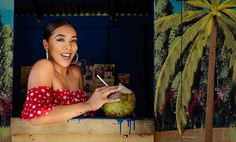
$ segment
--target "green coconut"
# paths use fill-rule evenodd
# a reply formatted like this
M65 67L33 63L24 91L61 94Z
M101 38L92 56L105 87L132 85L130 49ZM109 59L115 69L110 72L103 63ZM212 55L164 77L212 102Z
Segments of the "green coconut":
M114 118L121 117L126 117L132 115L133 111L134 111L135 107L136 98L134 93L129 89L123 86L122 85L122 89L118 92L110 95L109 98L114 99L115 99L119 98L120 100L119 102L109 103L105 104L103 107L104 112L107 117L116 117Z

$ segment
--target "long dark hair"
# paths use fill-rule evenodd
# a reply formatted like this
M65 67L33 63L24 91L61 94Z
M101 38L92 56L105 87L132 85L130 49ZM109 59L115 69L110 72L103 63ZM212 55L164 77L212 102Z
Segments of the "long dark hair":
M51 21L45 26L43 34L43 38L48 41L48 40L52 34L53 31L58 28L64 25L68 25L71 26L76 32L76 28L69 22L63 19L59 19Z

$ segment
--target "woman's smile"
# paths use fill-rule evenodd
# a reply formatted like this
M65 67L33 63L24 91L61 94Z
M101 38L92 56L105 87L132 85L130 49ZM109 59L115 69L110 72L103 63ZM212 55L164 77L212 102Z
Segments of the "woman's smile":
M71 56L71 53L61 53L61 55L65 60L69 60Z

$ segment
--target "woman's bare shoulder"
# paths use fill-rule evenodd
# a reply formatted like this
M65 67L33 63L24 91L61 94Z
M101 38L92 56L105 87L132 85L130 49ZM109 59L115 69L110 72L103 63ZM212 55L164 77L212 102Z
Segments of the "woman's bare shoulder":
M28 89L33 87L40 86L47 86L51 87L52 83L53 76L54 74L54 69L53 65L50 61L45 59L42 59L38 61L33 65L29 75L28 84Z
M53 67L53 64L51 63L52 62L46 59L41 59L37 61L33 66L40 66L51 67L49 66Z
M70 77L74 80L76 85L74 85L78 87L79 85L79 89L82 89L83 91L83 75L79 66L74 65L70 65L69 69L71 74L71 76Z
M39 73L39 75L42 73L49 73L49 74L54 71L54 69L53 65L50 61L45 59L42 59L38 61L33 65L31 72L33 71Z
M74 75L82 76L82 73L80 67L76 65L70 65L69 70L70 68L70 72Z

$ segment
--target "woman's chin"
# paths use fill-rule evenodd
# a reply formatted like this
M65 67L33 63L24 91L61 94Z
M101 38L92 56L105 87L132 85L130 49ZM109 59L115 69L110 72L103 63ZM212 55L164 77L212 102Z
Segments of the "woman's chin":
M65 63L61 65L64 67L67 67L72 63L70 62L69 63Z
M59 63L60 65L64 67L68 67L71 63L71 61L69 59L68 61L64 61Z

